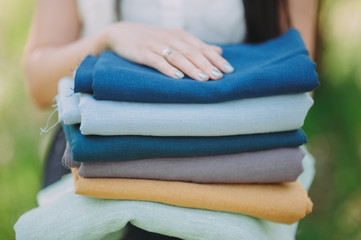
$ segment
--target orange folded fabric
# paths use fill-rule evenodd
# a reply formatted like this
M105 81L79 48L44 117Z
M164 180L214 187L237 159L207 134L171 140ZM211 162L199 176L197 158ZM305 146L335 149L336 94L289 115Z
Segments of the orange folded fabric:
M243 214L271 221L289 224L296 222L312 211L312 203L306 191L299 181L279 184L204 184L170 181L149 180L137 179L99 178L86 178L80 177L77 173L77 169L73 168L72 170L74 177L75 189L75 193L96 198L148 201L163 203L176 206L237 213Z

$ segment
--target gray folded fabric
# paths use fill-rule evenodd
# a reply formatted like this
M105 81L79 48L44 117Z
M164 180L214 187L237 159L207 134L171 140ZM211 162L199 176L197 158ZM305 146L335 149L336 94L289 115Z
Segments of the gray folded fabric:
M127 178L144 179L167 180L182 181L204 183L267 183L295 181L303 171L302 160L305 154L301 148L280 148L276 149L254 152L249 152L236 154L212 156L194 157L172 158L145 159L128 161L106 162L85 162L81 163L78 173L81 176L91 178ZM65 163L73 167L75 163L71 160L70 148L66 148Z

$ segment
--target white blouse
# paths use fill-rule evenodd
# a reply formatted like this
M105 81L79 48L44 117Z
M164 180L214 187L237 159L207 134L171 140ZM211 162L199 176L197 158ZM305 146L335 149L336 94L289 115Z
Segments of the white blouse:
M121 0L120 15L122 21L145 23L166 27L181 28L202 40L214 43L238 43L244 41L246 33L246 29L243 4L241 0ZM82 36L87 36L92 34L109 24L116 21L115 0L77 0L80 19L83 25Z

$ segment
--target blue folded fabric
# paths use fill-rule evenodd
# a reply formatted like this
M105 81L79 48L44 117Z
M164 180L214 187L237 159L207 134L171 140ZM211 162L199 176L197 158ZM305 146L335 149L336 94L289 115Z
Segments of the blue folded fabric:
M187 77L183 79L174 79L164 75L153 69L132 63L120 57L113 52L105 51L98 58L91 56L86 58L78 68L75 78L75 92L93 93L94 98L100 100L109 100L139 102L180 103L212 103L247 98L306 92L314 90L319 84L315 70L316 65L310 59L300 34L297 30L291 29L279 37L260 44L238 44L221 46L223 50L223 56L235 67L235 73L225 74L222 80L201 82L193 80Z
M74 83L74 92L76 88L78 91L76 92L83 92L92 91L92 78L93 70L97 61L98 61L98 57L92 56L93 55L88 55L82 62L80 66L77 70L75 76L76 82L77 82L76 86ZM86 79L90 79L90 81L83 81Z
M296 147L306 143L307 139L305 135L301 129L292 131L275 133L243 135L215 137L164 137L142 136L108 136L82 135L79 129L79 125L68 125L62 124L65 134L73 155L73 160L79 162L104 161L115 161L167 157L177 157L200 156L228 154L262 150L284 147Z

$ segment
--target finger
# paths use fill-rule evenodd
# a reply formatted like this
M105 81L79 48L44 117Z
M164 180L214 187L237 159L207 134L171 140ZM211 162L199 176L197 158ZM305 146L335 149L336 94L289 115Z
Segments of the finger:
M225 59L219 54L215 51L214 50L210 50L208 51L203 51L203 53L207 58L210 62L223 72L226 73L230 73L234 71L234 69L232 65Z
M202 70L202 71L208 75L210 79L215 80L217 80L223 77L223 74L198 50L200 49L195 48L195 47L184 42L178 41L174 41L172 47L173 47L177 50L195 66Z
M190 60L209 75L211 79L216 80L222 78L223 74L219 70L225 72L229 72L230 68L226 68L229 69L225 71L225 67L219 65L215 67L212 61L202 53L211 52L216 52L220 56L223 50L219 47L214 45L209 45L205 43L199 39L188 33L182 30L175 30L175 34L177 34L186 44L180 41L172 42L174 48L180 50ZM194 47L190 51L190 46ZM214 59L218 59L216 57L212 55ZM220 67L218 70L218 66ZM197 55L199 56L193 56ZM228 65L225 66L228 67ZM219 58L218 61L219 63Z
M215 45L209 45L207 46L211 49L209 50L214 50L215 51L220 55L222 55L223 51L224 50L220 47Z
M220 47L215 45L209 44L206 43L194 36L181 29L179 30L175 30L175 34L181 35L180 36L180 38L192 45L203 51L206 51L211 49L215 51L219 54L221 55L223 53L223 49Z
M192 78L199 81L207 81L210 77L200 69L197 67L183 55L179 52L177 50L173 50L166 58L168 62L191 78Z
M145 65L151 67L168 76L173 78L180 79L184 77L184 74L176 68L169 63L165 58L153 52L147 52L145 55L143 63Z

